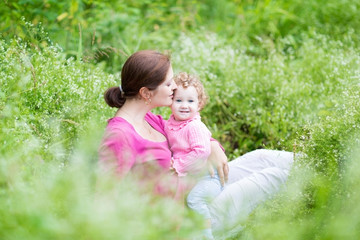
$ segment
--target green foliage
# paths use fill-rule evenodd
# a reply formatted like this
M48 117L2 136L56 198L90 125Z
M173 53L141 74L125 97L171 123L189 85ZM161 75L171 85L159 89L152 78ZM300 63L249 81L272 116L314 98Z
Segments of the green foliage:
M272 239L355 239L359 237L359 210L356 203L360 197L356 185L359 181L359 151L360 147L359 132L360 127L359 104L360 88L358 82L360 76L354 75L355 80L352 84L351 78L347 79L346 89L336 98L332 96L333 106L326 111L321 112L319 119L311 125L305 126L297 143L297 151L303 151L296 158L295 166L285 189L281 195L274 198L256 210L248 224L247 236L242 236L238 239L248 239L249 234L252 238L259 239L267 238Z
M29 179L25 179L21 176L23 171L28 171L16 156L7 156L6 161L1 161L1 174L0 213L2 217L0 221L0 239L115 239L161 239L163 235L173 239L180 237L190 237L191 231L195 232L194 226L202 223L194 223L194 217L185 212L179 205L165 199L154 200L136 190L133 182L122 181L103 173L94 171L97 166L88 162L93 156L96 145L96 134L90 137L88 133L85 138L81 138L81 151L77 151L73 156L71 164L65 167L54 163L36 163L34 158L25 156L21 160L31 162L36 170L42 170L41 174L34 172ZM16 150L25 151L30 146L22 146ZM183 230L180 234L176 229L181 225Z
M1 115L0 129L1 137L0 204L0 239L7 239L133 239L161 239L164 235L172 238L189 236L198 230L193 227L201 225L196 216L192 216L176 203L165 199L154 200L135 190L134 183L119 180L97 170L97 151L106 120L114 112L106 107L102 96L104 89L115 84L115 76L107 74L95 66L70 59L65 59L59 49L52 46L39 50L18 39L8 43L0 42L1 90ZM184 229L180 234L176 229L180 226Z
M4 0L0 9L0 27L3 37L9 40L15 35L27 37L26 31L20 21L22 17L34 25L42 24L46 26L51 38L63 48L68 56L78 56L79 44L84 47L82 55L87 61L96 62L106 61L109 71L117 71L121 69L121 64L126 56L139 49L149 48L168 49L173 41L182 32L190 32L200 29L206 29L224 36L233 44L246 46L249 53L256 56L266 56L271 53L267 48L263 48L263 40L269 45L275 45L285 37L291 39L285 48L297 48L302 45L304 34L310 30L337 39L344 40L344 35L351 38L352 42L358 46L359 40L355 32L349 36L349 32L360 28L360 20L357 15L360 7L359 2L354 0L306 1L293 0L289 1L280 1L226 0L222 1L206 0L182 1L183 0L131 1L69 0L63 1L42 0L30 1L10 1ZM81 43L79 39L81 34Z
M249 234L254 239L302 239L357 239L359 235L359 210L356 203L360 197L356 184L359 183L359 136L358 119L348 120L349 115L337 116L335 121L331 122L329 118L321 121L312 133L313 137L303 146L308 154L302 158L298 157L295 167L283 193L270 200L256 210L249 221L246 236L241 236L237 239L248 239ZM338 138L337 145L332 141L328 141L330 136L334 137L336 134ZM352 101L348 106L353 115L359 112L352 112L351 107ZM326 126L319 130L320 125Z
M16 40L9 45L1 42L1 88L1 100L2 119L6 124L0 129L5 134L14 134L21 139L25 135L33 136L41 141L45 152L51 151L52 146L64 146L68 153L77 137L77 132L83 128L81 123L98 116L97 112L102 109L104 113L109 111L102 101L102 93L104 86L113 84L115 80L113 75L105 75L101 70L90 65L82 64L71 59L64 59L59 49L53 46L41 50L32 47L20 40ZM9 144L4 144L3 149L14 148Z
M286 52L282 51L288 41L287 37L273 47L272 54L265 58L254 57L247 54L246 48L235 48L216 35L212 34L202 35L195 34L190 36L183 35L179 40L173 42L172 48L177 50L178 54L173 56L174 68L188 71L199 75L204 82L210 98L209 103L203 111L204 121L210 126L215 137L219 139L231 153L235 150L235 155L242 154L250 150L263 147L291 150L299 127L316 120L318 116L333 110L334 106L349 84L357 84L358 64L358 51L352 47L342 47L342 42L330 40L322 34L304 38L303 45L296 50ZM267 48L267 43L263 43L263 48Z
M309 140L303 147L311 158L311 162L308 162L321 174L333 178L338 179L343 177L344 172L347 167L347 160L354 147L352 143L359 143L358 133L360 126L360 111L358 101L360 90L359 86L356 85L351 88L343 91L342 94L344 98L338 98L332 109L326 112L326 116L322 115L319 120L319 123L314 124L307 133Z
M108 87L118 85L120 69L127 56L137 50L147 48L170 51L175 72L186 71L198 75L206 87L210 100L202 113L203 120L223 145L230 159L257 148L273 148L296 151L299 155L286 187L282 192L256 209L235 239L357 239L360 235L359 230L358 186L360 109L359 34L358 1L347 0L289 1L215 1L211 0L187 1L174 0L168 1L120 1L74 0L64 1L40 0L32 1L21 0L0 2L0 26L2 38L0 47L0 239L165 239L188 239L195 235L203 222L170 200L154 199L137 191L134 183L121 181L98 171L97 150L107 119L113 116L114 110L107 107L103 100L103 93ZM169 109L158 109L165 117L169 115ZM176 230L181 222L181 232Z

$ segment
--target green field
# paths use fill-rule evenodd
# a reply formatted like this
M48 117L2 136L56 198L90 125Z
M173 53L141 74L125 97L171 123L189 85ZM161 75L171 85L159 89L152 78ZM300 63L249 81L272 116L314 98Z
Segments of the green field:
M198 75L203 81L210 99L202 113L202 118L214 135L225 147L229 160L254 149L262 148L304 152L304 157L296 161L288 182L281 193L258 207L243 224L245 229L230 239L269 240L313 239L320 240L360 238L360 124L360 2L355 0L221 0L155 0L124 1L76 0L3 0L0 6L0 240L30 239L191 239L202 223L198 217L169 200L140 195L132 182L119 181L100 172L97 165L97 149L108 119L116 112L104 103L103 94L107 87L119 85L121 67L127 57L139 49L152 49L170 53L175 73L185 71ZM167 117L171 110L164 108L154 111ZM181 221L182 231L175 231Z

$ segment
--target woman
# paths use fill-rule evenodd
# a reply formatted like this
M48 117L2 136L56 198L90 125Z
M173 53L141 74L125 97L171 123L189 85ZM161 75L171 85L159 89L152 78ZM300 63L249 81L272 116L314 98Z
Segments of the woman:
M153 108L171 105L174 91L176 86L173 80L173 72L169 57L155 51L145 50L134 53L125 63L122 69L120 86L109 88L105 93L105 100L109 106L118 108L114 117L109 119L101 147L99 152L101 161L105 165L114 167L120 176L131 175L138 177L141 184L146 190L150 185L155 193L176 198L182 195L183 191L189 191L185 187L178 184L176 175L170 175L171 157L171 152L169 148L164 130L165 121L161 116L155 115L150 112ZM209 207L213 231L220 233L235 227L239 227L239 222L246 219L249 213L260 203L276 192L286 180L293 161L293 153L271 150L257 150L246 154L232 161L227 164L227 159L220 145L213 139L211 143L211 153L208 160L216 167L222 184L227 181L225 189L214 199Z

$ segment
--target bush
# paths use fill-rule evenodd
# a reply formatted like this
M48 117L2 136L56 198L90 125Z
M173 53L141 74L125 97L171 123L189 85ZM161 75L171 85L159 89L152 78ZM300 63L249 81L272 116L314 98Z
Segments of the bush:
M165 235L173 239L179 237L189 237L198 230L193 227L201 225L196 216L192 216L176 203L165 199L153 199L139 192L133 182L120 181L97 170L97 150L107 119L114 111L104 105L103 90L116 84L116 76L107 74L100 68L71 59L65 59L60 49L54 46L46 47L40 50L29 45L18 38L10 43L0 42L1 90L1 119L0 126L1 140L0 159L0 215L4 216L0 221L0 239L65 239L160 239ZM180 225L183 230L180 234L177 230Z
M202 224L197 217L170 201L143 196L131 182L121 182L97 171L97 149L107 121L115 112L103 102L103 93L108 87L119 85L119 71L126 57L138 49L148 48L171 51L174 72L187 71L200 76L211 98L201 115L216 139L224 145L230 160L246 152L259 148L273 148L303 152L302 158L298 158L284 191L255 210L236 239L358 239L359 214L357 186L359 131L359 65L358 30L359 19L355 17L359 6L357 2L348 0L334 1L224 1L220 4L216 1L169 2L144 0L130 3L89 1L4 1L5 8L0 8L2 36L0 43L0 213L0 239L82 238L91 239L134 239L191 238ZM168 117L170 110L163 108L154 111ZM183 231L176 232L180 221Z

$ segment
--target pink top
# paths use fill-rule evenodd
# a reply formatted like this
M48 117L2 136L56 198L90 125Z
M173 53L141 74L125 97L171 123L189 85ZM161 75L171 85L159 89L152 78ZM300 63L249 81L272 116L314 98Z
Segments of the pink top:
M207 159L211 152L211 133L203 122L202 122L199 114L190 119L185 121L176 121L172 114L165 125L165 131L169 142L170 148L173 153L173 166L179 176L185 176L188 174L198 174L204 169Z
M171 159L172 155L167 141L161 142L155 142L145 139L139 135L131 124L121 117L115 117L108 120L108 124L99 149L99 153L100 163L108 169L114 169L121 177L130 174L139 178L141 185L147 189L151 187L154 193L174 198L181 201L185 192L192 187L186 183L180 182L178 176L170 173ZM166 122L161 116L148 112L144 119L155 129L166 137L168 137L164 130Z
M109 167L114 167L121 176L127 175L130 171L134 174L149 185L149 180L153 180L154 187L154 191L163 195L170 195L175 196L178 186L178 179L176 175L170 175L169 169L171 165L171 153L167 141L161 142L155 142L145 139L139 135L131 124L121 117L114 117L109 119L99 151L100 162ZM148 112L144 119L155 129L166 137L164 130L165 120L159 115Z

